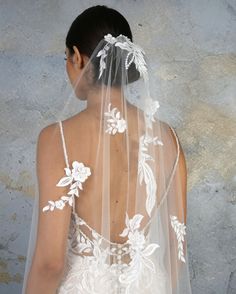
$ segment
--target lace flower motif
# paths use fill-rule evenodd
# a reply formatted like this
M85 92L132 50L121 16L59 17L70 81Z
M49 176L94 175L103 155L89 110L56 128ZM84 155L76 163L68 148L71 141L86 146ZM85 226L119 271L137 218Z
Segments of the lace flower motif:
M80 162L76 161L73 161L72 165L73 169L67 168L69 167L64 168L66 175L65 177L62 177L56 185L56 186L60 187L64 187L65 186L70 185L70 190L67 194L67 196L62 196L59 200L55 201L49 200L48 203L42 210L44 212L48 210L53 211L55 207L56 208L62 210L67 202L71 207L73 204L74 200L74 196L80 197L79 196L79 189L83 191L82 183L84 183L91 174L91 171L89 167L84 166L84 164Z
M105 132L113 135L117 133L122 133L126 130L127 126L126 122L122 117L121 119L121 115L119 111L118 112L116 107L114 107L111 111L111 103L109 103L108 107L108 111L103 114L108 117L107 122L108 127Z
M110 46L114 44L115 46L127 51L128 51L125 62L125 68L128 69L130 65L134 62L136 68L139 72L142 77L147 80L148 78L147 71L146 62L144 58L145 53L143 49L139 46L135 44L127 37L121 34L117 37L114 37L110 34L108 34L104 36L104 38L107 42L107 44L98 52L97 57L100 57L100 69L99 80L102 75L103 71L106 67L105 59L107 55L107 51L109 50ZM121 40L125 40L123 42L119 41Z
M183 243L181 242L184 242L184 235L186 235L186 227L184 223L180 223L176 216L172 216L172 214L170 217L171 221L171 225L174 230L175 231L178 243L178 256L179 260L180 260L185 263L186 262L184 257L183 248Z
M130 244L130 253L131 261L126 271L119 276L119 281L127 285L126 293L129 293L129 289L132 283L139 280L139 275L144 271L149 270L153 273L156 272L154 263L151 261L150 257L156 249L160 247L158 244L154 243L148 244L143 232L138 230L141 222L143 218L143 215L139 214L134 215L133 219L129 219L127 212L126 215L126 220L125 218L126 227L120 235L122 238L128 235L128 239L127 243Z

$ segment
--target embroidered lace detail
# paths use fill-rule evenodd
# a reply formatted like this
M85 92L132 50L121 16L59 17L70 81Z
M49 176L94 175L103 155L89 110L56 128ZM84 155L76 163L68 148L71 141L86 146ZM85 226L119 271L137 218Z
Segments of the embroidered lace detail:
M139 231L140 223L143 218L143 215L139 214L134 215L133 219L129 219L127 212L126 215L126 227L120 235L120 236L124 237L128 235L128 239L127 243L130 244L130 253L131 261L128 266L126 271L119 276L119 281L125 284L127 288L126 289L126 293L129 293L130 288L133 283L136 283L136 286L139 287L140 276L145 269L146 272L150 270L150 281L152 282L153 275L151 274L155 273L155 268L154 264L149 257L160 246L155 243L148 244L146 239L143 233Z
M67 202L70 206L74 205L74 196L79 197L79 189L81 190L83 189L82 185L87 179L91 174L91 171L89 167L84 166L84 164L80 162L74 160L72 164L73 170L68 167L64 168L66 175L65 177L62 177L56 185L56 186L60 187L64 187L65 186L70 185L70 190L67 194L67 196L61 196L60 200L55 201L49 200L48 202L49 204L44 207L43 207L42 211L44 212L48 210L53 211L55 207L62 210Z
M120 243L107 242L102 236L92 229L92 239L88 238L78 226L88 226L86 222L75 214L72 214L72 221L70 227L68 242L67 264L65 272L57 293L63 294L66 293L75 293L72 291L81 291L81 293L118 293L133 294L146 289L155 291L157 286L160 294L164 287L166 278L163 273L156 269L151 257L154 252L160 245L153 243L148 245L148 236L144 236L143 230L139 230L143 216L139 214L134 215L133 219L129 219L128 214L126 214L126 227L120 235L125 238L128 234L128 240L122 244Z
M112 109L111 108L111 103L109 103L108 107L108 111L103 114L108 117L107 122L108 129L107 127L106 132L107 133L114 135L118 132L118 133L122 133L126 130L127 126L126 121L122 118L121 117L120 111L115 107Z
M159 101L155 100L153 100L150 98L148 99L147 100L147 105L145 105L145 116L147 124L148 127L152 129L152 122L155 122L155 118L154 116L160 106Z
M176 216L172 216L172 214L170 217L171 221L171 225L174 230L175 231L178 243L178 257L181 261L185 263L186 262L184 257L183 248L183 243L181 242L184 242L184 235L186 235L186 230L185 232L186 227L184 223L180 223Z
M100 57L100 69L99 80L101 77L103 72L106 67L105 59L107 56L107 52L110 48L111 44L122 49L128 51L125 62L125 67L127 70L133 61L135 65L141 76L146 80L148 79L146 63L144 57L145 52L144 51L141 47L133 43L128 37L124 36L121 33L118 37L114 37L110 34L103 36L107 43L104 47L104 48L99 51L96 57ZM122 42L119 40L123 39L124 41Z
M151 212L155 204L156 198L156 194L157 186L155 178L153 172L151 168L148 164L147 161L154 161L153 157L152 156L148 154L148 145L152 143L152 144L157 145L163 145L163 142L161 141L156 137L153 138L148 135L144 135L140 137L140 145L139 153L138 168L139 184L142 185L143 179L146 185L146 192L147 196L146 203L146 209L149 216L151 216Z

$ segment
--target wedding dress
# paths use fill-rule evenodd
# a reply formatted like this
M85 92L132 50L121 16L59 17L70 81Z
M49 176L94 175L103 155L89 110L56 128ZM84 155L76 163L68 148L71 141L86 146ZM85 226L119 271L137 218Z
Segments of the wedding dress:
M101 100L98 111L100 115L96 138L91 138L97 148L96 155L91 155L94 159L94 166L90 166L85 162L69 157L62 120L58 119L65 165L64 176L54 184L58 187L69 187L67 195L63 195L56 201L49 200L42 210L43 213L52 213L57 209L62 210L67 205L71 206L71 218L67 243L66 260L62 278L56 294L116 294L120 293L131 294L191 294L186 237L186 214L184 206L185 193L180 166L180 144L175 130L155 118L160 105L158 101L151 98L147 63L143 49L124 36L113 37L109 33L101 40L86 66L83 76L96 82L96 90ZM76 211L76 201L86 196L87 182L94 197L86 200L92 204L98 193L97 205L101 210L100 220L96 219L99 230L90 226L87 220L82 218ZM23 294L35 246L38 211L38 195L35 200L23 287ZM120 183L120 191L126 191L119 200L123 205L116 208L112 196L116 194L113 182ZM116 226L124 228L119 232L119 242L115 242L113 231ZM75 107L69 98L66 105L69 112ZM115 105L112 95L119 95L120 106ZM95 177L99 180L100 186L91 183ZM98 69L97 75L90 75L96 65ZM83 83L81 76L74 88ZM133 108L131 103L136 103L137 108ZM96 212L90 209L95 218ZM88 153L92 149L88 145ZM62 114L66 113L64 108Z

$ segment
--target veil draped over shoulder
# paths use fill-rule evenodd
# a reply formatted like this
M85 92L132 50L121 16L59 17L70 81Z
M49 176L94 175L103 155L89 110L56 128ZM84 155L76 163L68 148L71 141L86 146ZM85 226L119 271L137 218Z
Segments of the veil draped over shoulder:
M191 294L187 251L186 196L187 190L184 158L178 137L174 129L159 119L159 114L162 110L161 105L151 94L150 80L148 59L143 49L124 35L114 36L107 34L98 44L73 87L73 92L79 96L86 92L93 99L95 107L82 114L88 118L83 132L74 133L74 140L78 139L77 149L69 153L68 144L63 127L66 118L78 112L79 99L70 96L66 102L58 120L62 137L62 142L65 158L65 168L55 185L63 191L57 200L49 200L41 210L46 214L52 214L67 207L71 208L71 225L68 237L67 260L65 273L58 293L112 293ZM35 197L23 290L25 286L30 267L35 246L39 207L39 192Z

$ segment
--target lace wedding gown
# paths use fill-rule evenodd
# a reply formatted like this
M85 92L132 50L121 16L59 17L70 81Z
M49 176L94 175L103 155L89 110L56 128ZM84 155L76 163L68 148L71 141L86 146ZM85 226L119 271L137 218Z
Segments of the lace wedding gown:
M143 230L139 231L142 215L136 214L131 220L126 215L126 228L123 233L126 234L131 227L130 233L126 242L122 244L112 242L103 237L86 223L76 212L73 205L69 233L67 242L66 263L62 279L56 293L59 294L76 294L81 293L86 294L97 293L118 294L116 293L144 294L150 293L163 294L172 293L167 290L167 282L165 271L157 263L157 255L154 263L152 259L155 254L155 250L160 246L155 243L150 243L149 238L149 230L148 232L149 223L147 223ZM63 130L62 123L63 122L59 121L62 143L66 164L68 169L68 158ZM79 163L75 161L71 164L75 167ZM87 171L87 177L91 174ZM177 136L175 136L178 145Z

